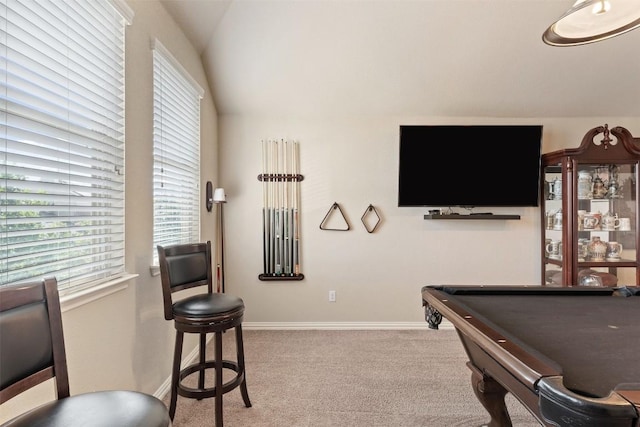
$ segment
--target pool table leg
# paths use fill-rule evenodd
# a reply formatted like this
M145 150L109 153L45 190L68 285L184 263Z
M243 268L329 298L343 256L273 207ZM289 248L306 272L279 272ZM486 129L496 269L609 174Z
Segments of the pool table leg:
M490 423L484 424L488 427L512 427L511 420L505 404L504 398L507 392L505 388L491 377L483 374L479 369L469 362L468 365L472 372L471 378L473 390L477 398L487 411L491 417Z

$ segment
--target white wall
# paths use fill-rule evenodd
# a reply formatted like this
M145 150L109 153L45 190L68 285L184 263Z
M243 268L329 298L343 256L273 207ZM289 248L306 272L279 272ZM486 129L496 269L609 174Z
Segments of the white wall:
M300 326L320 326L338 322L365 327L361 322L407 326L424 323L420 294L421 286L432 284L540 284L540 227L539 208L494 208L493 213L513 213L521 215L521 220L489 221L429 221L422 219L428 208L397 208L398 137L400 124L543 124L543 152L578 146L588 129L608 123L610 127L623 126L640 136L640 118L566 118L510 119L426 117L261 117L220 116L221 181L227 191L228 201L225 207L226 233L226 289L243 297L247 308L244 319L249 324L296 322ZM259 281L258 276L262 271L262 185L256 178L261 172L261 139L284 138L300 141L302 183L301 220L302 260L301 271L306 277L301 281ZM349 219L351 231L321 231L319 226L333 202L338 202ZM369 204L373 204L384 220L373 234L367 233L360 219ZM434 177L433 185L445 185L456 177L452 176ZM487 191L505 191L501 183L487 182ZM337 302L328 302L328 290L337 291ZM484 179L480 166L477 172L478 179ZM435 159L449 163L454 159Z
M164 320L162 308L162 297L159 277L152 277L150 273L153 252L152 163L152 121L153 93L151 41L156 37L206 91L201 106L202 165L201 170L203 194L206 181L211 180L217 187L217 114L199 56L178 27L157 1L139 0L127 0L135 14L133 24L126 29L126 230L126 271L138 275L125 289L72 309L69 304L63 304L63 321L72 394L105 389L132 389L152 393L157 393L169 378L173 353L174 328L172 323ZM0 422L52 398L53 384L49 382L34 390L17 397L4 405L0 411ZM206 212L203 195L201 235L203 240L214 240L214 213ZM196 341L189 340L184 354L189 354Z

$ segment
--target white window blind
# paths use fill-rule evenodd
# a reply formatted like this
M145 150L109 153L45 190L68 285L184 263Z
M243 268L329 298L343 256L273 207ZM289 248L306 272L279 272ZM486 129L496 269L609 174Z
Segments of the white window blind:
M124 274L124 30L127 23L122 14L127 8L105 0L37 0L0 0L0 138L1 159L0 170L0 285L51 276L56 276L61 290L99 283Z
M156 40L153 45L154 107L153 133L154 143L154 163L153 174L154 202L154 243L153 248L154 264L157 264L157 245L167 246L172 244L191 243L200 240L200 101L204 92L161 43Z

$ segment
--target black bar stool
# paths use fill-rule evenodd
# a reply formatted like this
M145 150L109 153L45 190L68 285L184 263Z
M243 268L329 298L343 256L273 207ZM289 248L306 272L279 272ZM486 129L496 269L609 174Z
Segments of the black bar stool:
M60 303L56 278L47 279L20 284L0 286L0 374L0 405L41 383L54 379L55 389L55 399L19 415L2 425L17 427L48 426L83 427L90 425L96 427L170 427L172 423L167 407L160 399L148 394L130 390L115 390L97 391L71 395L70 391Z
M239 387L246 407L251 407L246 384L242 330L244 304L241 298L223 293L213 293L211 255L211 241L205 243L183 244L163 247L157 246L164 302L165 320L174 320L176 337L173 362L169 414L173 421L178 395L189 398L200 399L215 397L215 427L223 427L223 395ZM184 333L199 333L199 361L180 370ZM222 351L222 332L235 327L237 361L223 360ZM208 291L173 301L173 293L201 286L205 286ZM207 333L213 333L215 337L215 354L213 360L207 360L205 352ZM205 369L215 368L215 385L210 388L205 386ZM192 388L183 384L183 379L194 373L198 373L198 388ZM235 371L233 378L223 384L223 368Z

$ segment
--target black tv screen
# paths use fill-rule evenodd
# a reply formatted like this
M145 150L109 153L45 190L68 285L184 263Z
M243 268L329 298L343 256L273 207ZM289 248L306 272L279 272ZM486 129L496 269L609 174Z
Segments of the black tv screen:
M399 141L400 148L399 165L398 207L430 206L439 207L523 207L538 206L542 134L542 125L401 125Z

